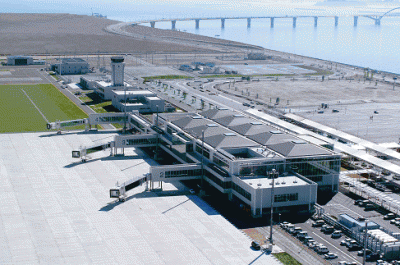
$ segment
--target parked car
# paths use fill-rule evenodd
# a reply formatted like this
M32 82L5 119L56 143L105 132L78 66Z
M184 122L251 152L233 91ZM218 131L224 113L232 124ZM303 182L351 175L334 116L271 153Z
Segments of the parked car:
M302 242L306 244L312 240L314 239L310 236L306 236L301 240L304 241Z
M321 229L322 232L326 234L330 234L334 232L334 227L332 226L326 225L328 226L323 227L323 229Z
M340 230L336 230L331 234L331 238L340 238L342 236L342 232Z
M374 204L370 203L367 203L364 208L364 211L368 211L373 210L376 208Z
M354 205L360 205L360 203L364 200L359 199L354 201Z
M357 204L359 205L357 206L364 207L365 207L366 203L367 204L371 202L368 200L363 200Z
M379 259L380 258L380 254L376 253L371 253L371 254L366 256L366 260L369 261L375 261Z
M321 227L326 223L322 220L316 220L313 224L312 222L312 227Z
M382 218L385 220L392 220L396 218L396 215L393 213L389 213L387 214Z
M308 237L308 235L307 231L302 231L297 233L297 238L302 241L307 235Z
M347 247L349 251L355 251L360 250L362 249L362 245L361 247L357 242L358 241L352 240L348 243Z
M258 242L254 241L252 241L251 246L252 248L256 250L260 250L261 248L260 244Z
M357 252L358 257L359 256L363 256L364 254L364 250L363 249ZM372 251L370 249L366 249L366 255L368 255L372 254Z
M400 221L400 217L396 217L398 218L395 218L391 220L390 219L390 224L395 224L396 221Z
M338 257L337 254L333 253L328 253L324 255L324 258L327 259L334 259Z
M341 247L342 246L348 246L349 244L352 240L353 239L347 238L343 240L340 242Z
M285 222L281 222L280 225L281 228L285 229L285 226L289 224L288 222L284 221Z
M293 236L295 236L300 232L302 232L302 228L300 227L296 227L292 229L289 231Z
M317 250L316 250L318 254L325 254L329 253L329 249L325 246L321 244L322 245L318 245L317 248Z

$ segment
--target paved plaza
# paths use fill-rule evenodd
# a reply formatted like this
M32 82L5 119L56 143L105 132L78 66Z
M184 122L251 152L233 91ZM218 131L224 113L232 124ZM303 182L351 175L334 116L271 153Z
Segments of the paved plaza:
M281 264L272 256L250 249L251 240L198 197L187 192L180 184L174 185L168 184L164 185L165 192L146 192L144 185L128 193L128 200L123 203L116 202L109 198L109 189L117 183L148 172L150 165L156 163L139 150L125 149L125 157L109 157L109 151L96 152L87 163L82 163L78 160L71 158L71 151L80 146L113 139L114 132L103 131L90 133L71 132L58 135L52 132L0 134L0 264L175 264Z

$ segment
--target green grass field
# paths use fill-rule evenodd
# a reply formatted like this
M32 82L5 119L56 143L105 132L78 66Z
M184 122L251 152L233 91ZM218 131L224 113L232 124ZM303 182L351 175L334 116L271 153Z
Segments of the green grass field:
M39 108L48 121L53 122L57 120L68 120L88 117L85 113L69 99L51 84L40 84L38 85L0 85L0 133L9 132L45 131L46 131L46 121L30 100ZM26 96L28 95L31 100ZM24 90L27 95L23 92Z

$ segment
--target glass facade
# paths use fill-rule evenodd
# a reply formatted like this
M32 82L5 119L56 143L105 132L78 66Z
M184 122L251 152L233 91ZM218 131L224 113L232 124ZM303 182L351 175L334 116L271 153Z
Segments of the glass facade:
M184 177L197 176L202 176L201 169L193 169L191 170L177 170L165 171L165 178L171 178Z
M232 182L230 181L225 182L221 180L208 171L206 169L205 171L205 176L219 186L224 189L230 189L232 185Z
M295 193L291 194L285 194L275 195L274 198L274 202L282 202L293 201L297 201L298 199L298 193Z
M252 198L251 194L236 184L232 182L232 189L234 190L250 201L251 201L251 196Z

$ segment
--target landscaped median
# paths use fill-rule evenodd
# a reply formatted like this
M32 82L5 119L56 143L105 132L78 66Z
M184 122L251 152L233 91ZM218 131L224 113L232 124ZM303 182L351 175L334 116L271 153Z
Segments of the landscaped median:
M301 263L299 262L286 252L281 252L283 253L275 253L271 254L273 255L281 262L286 265L301 265Z

